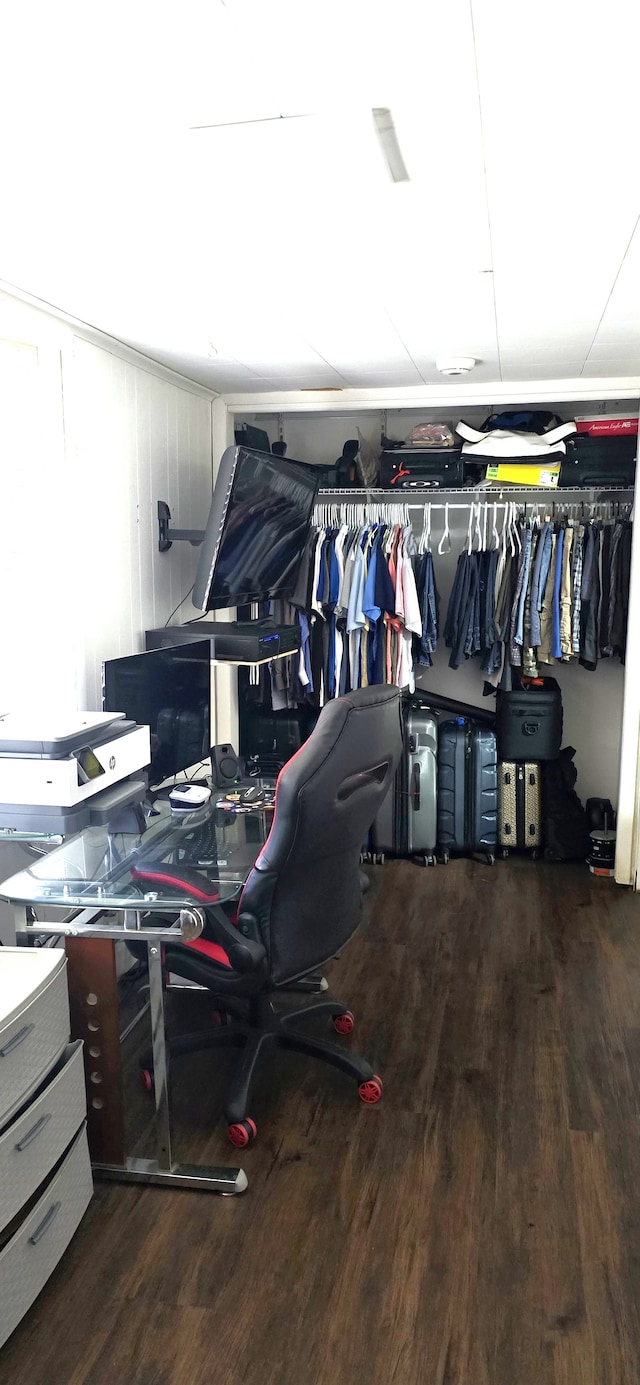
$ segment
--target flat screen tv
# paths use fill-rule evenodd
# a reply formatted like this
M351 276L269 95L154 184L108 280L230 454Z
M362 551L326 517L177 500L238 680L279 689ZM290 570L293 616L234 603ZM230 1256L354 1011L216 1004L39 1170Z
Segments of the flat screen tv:
M210 640L203 640L160 650L105 661L103 665L103 710L122 711L127 718L151 728L151 763L148 782L153 786L197 764L210 753Z
M292 593L309 532L320 474L311 466L240 445L225 449L217 476L193 592L193 605L202 612L288 597Z

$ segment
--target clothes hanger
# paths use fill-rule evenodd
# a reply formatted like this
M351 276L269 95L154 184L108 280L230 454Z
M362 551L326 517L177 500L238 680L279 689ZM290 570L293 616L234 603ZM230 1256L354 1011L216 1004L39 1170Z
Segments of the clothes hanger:
M445 527L438 546L438 554L442 556L451 552L451 545L449 525L449 503L445 502ZM443 547L446 540L447 548Z

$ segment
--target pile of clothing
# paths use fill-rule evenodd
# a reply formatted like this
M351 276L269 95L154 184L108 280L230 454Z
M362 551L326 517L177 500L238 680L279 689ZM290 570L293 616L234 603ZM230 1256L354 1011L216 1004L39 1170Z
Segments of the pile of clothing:
M575 661L592 672L601 656L625 659L632 530L631 520L619 519L612 523L549 520L517 523L514 544L485 551L471 551L470 546L460 555L444 628L445 645L451 650L449 665L455 669L473 655L480 656L481 668L493 682L504 677L507 667L520 668L526 675L537 676L540 665Z

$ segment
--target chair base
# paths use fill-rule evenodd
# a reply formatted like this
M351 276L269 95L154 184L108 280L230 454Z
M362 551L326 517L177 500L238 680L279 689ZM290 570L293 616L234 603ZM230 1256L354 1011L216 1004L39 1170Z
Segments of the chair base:
M267 1050L277 1048L293 1050L328 1063L344 1072L359 1085L375 1077L373 1066L364 1059L327 1040L306 1034L295 1026L308 1018L326 1016L336 1019L348 1013L347 1007L334 999L326 998L289 1011L276 1011L272 993L262 993L250 1000L248 1020L239 1018L230 1024L168 1039L168 1053L174 1058L190 1052L231 1047L240 1048L242 1052L230 1078L225 1100L225 1114L230 1126L245 1121L249 1114L251 1091L260 1057ZM140 1066L150 1070L149 1055L145 1055ZM224 1007L233 1014L231 1006L225 996ZM233 1007L237 1014L241 1007Z

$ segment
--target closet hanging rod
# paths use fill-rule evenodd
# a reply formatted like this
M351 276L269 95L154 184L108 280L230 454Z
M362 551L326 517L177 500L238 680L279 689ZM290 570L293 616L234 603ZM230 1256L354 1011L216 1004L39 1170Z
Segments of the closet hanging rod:
M496 498L497 499L477 500L459 503L444 501L396 502L397 507L408 511L415 510L423 511L427 506L433 511L455 511L479 508L484 504L488 510L494 508L501 510L509 507L515 502ZM564 496L550 498L546 497L531 501L522 497L522 508L529 510L538 508L548 510L552 507L562 508ZM593 500L585 497L582 491L583 503L591 510L617 503L608 499ZM353 504L355 508L366 509L368 501L344 502ZM320 509L324 503L324 499L316 503L315 509ZM372 502L378 504L380 508L384 508L384 502ZM343 508L342 502L337 502L337 508Z
M478 501L462 503L440 502L442 503L427 501L428 502L413 503L405 501L401 502L397 500L396 505L400 508L407 510L424 510L427 504L433 510L466 510L477 505ZM495 505L498 509L507 508L511 502L498 500L492 501L488 502L490 509ZM367 501L359 502L355 501L355 505L361 508L366 508ZM319 502L317 508L320 508L322 502Z

